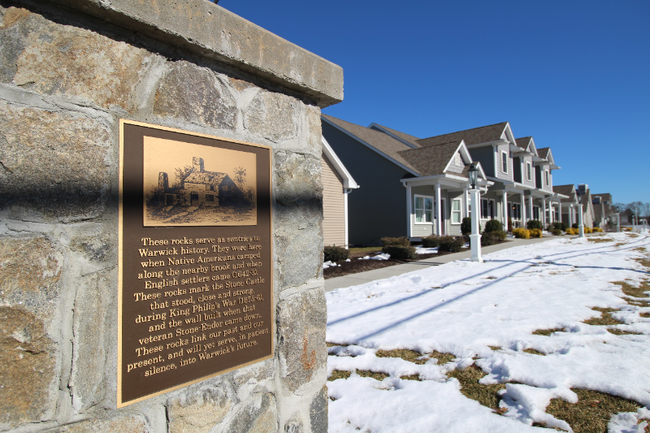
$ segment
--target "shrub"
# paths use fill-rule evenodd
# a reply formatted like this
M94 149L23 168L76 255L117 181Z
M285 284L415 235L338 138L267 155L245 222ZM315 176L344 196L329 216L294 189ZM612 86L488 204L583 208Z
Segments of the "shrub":
M584 233L586 234L591 233L593 232L592 228L585 226L584 229Z
M566 234L571 235L577 235L579 233L578 229L574 228L568 228L567 227Z
M426 248L434 248L439 246L440 240L438 236L436 235L431 235L424 238L423 238L422 242L422 246Z
M603 230L603 229L598 227L594 227L593 230L594 233L599 232L599 233L604 231Z
M381 240L383 247L392 246L410 247L410 241L405 237L383 237L385 238L381 238Z
M517 228L512 230L513 235L517 238L525 239L529 239L530 237L530 231L526 229L521 228Z
M555 229L565 231L567 227L567 225L566 224L562 222L557 221L549 225L549 231L551 231Z
M572 226L573 229L579 229L579 224L577 223L573 223Z
M531 220L527 222L527 229L537 229L542 230L543 228L542 222L538 220Z
M460 227L462 235L467 235L471 234L471 219L470 217L466 217L462 219L461 227Z
M542 231L536 228L534 229L529 230L531 239L532 238L541 238L542 236Z
M344 261L349 258L349 250L339 246L325 246L324 251L324 261L337 262Z
M485 226L484 232L489 233L487 232L503 231L503 227L501 222L497 220L493 219L492 219L488 221L487 222Z
M556 236L559 236L563 234L563 231L561 229L553 228L552 230L551 228L551 233Z
M440 239L438 252L460 252L465 243L463 236L441 236Z
M503 231L496 231L491 233L493 233L496 235L498 240L501 241L505 241L507 237L507 232Z
M493 245L499 242L497 235L495 233L497 232L484 232L481 237L481 244L482 246L486 246Z
M417 258L414 247L409 246L387 245L382 248L382 251L390 255L391 259L402 260L412 260Z

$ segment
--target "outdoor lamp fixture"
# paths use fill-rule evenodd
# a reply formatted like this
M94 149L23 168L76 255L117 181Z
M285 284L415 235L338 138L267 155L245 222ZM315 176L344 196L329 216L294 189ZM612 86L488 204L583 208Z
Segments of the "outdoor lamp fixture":
M481 255L481 245L480 240L481 238L479 224L479 216L480 192L478 185L478 170L474 162L469 169L469 174L471 201L471 232L470 236L471 256L470 261L483 262Z

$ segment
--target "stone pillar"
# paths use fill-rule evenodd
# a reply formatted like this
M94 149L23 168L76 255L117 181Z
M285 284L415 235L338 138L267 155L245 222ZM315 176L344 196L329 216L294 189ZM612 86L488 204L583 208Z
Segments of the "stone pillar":
M137 1L54 0L47 2L3 2L0 6L0 37L3 59L0 65L0 219L1 366L3 377L0 404L2 431L100 431L159 432L238 431L327 432L326 306L322 275L321 108L343 100L342 69L205 0L158 0L145 8ZM274 357L117 409L117 334L119 159L120 144L118 123L121 118L271 147L272 159L272 246L274 338Z

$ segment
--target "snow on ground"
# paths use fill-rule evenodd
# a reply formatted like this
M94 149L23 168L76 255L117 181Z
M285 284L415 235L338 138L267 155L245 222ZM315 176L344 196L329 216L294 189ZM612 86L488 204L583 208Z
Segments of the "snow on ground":
M552 397L575 403L577 396L570 388L586 388L630 399L650 408L650 319L640 315L650 313L650 308L631 305L624 301L618 281L637 283L649 277L647 271L633 259L646 257L650 247L650 236L647 232L635 237L621 233L605 235L612 242L596 243L583 239L563 237L536 244L504 250L484 256L485 264L462 260L391 278L327 293L328 309L327 341L340 345L329 348L328 374L335 370L352 371L350 378L329 381L329 432L513 432L542 431L533 422L570 430L568 424L544 412ZM456 367L462 368L474 364L489 374L480 383L508 383L500 404L501 416L461 394L459 382L444 375ZM434 351L452 353L457 357L453 362L440 366L434 357L421 366L398 358L381 358L374 355L378 349L390 350L409 349L426 354ZM641 408L638 413L619 414L610 421L609 432L634 432L646 426L639 420L650 418L650 411ZM603 326L588 325L582 321L602 315L591 307L614 308L613 317L625 323L608 328L634 332L641 335L613 335ZM382 381L357 375L355 370L368 370L390 374ZM534 335L533 330L563 328L549 336ZM399 379L410 374L419 374L422 381ZM528 353L525 349L533 349L547 356Z

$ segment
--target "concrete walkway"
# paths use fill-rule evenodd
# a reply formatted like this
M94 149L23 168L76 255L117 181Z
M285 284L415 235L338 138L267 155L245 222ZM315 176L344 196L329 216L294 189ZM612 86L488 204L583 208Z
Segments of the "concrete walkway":
M470 258L472 252L468 250L457 253L446 254L440 257L433 257L414 262L391 266L373 270L334 278L326 279L324 283L325 291L328 292L339 288L360 285L373 281L388 278L399 275L433 266L438 266L450 262ZM508 248L537 243L557 238L555 237L542 237L544 238L526 239L510 239L502 243L490 246L482 247L482 255Z

